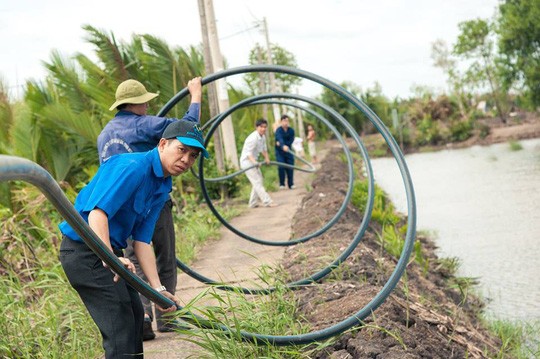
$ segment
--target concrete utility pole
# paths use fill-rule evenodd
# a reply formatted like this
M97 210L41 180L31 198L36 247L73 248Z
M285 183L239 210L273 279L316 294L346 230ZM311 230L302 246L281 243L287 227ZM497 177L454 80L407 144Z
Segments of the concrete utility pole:
M220 49L212 0L198 0L201 23L205 60L205 66L208 74L214 73L223 70L223 60ZM229 115L219 126L225 158L233 168L238 169L239 167L238 155L236 146L234 130L231 118ZM229 108L229 102L227 90L227 85L225 79L219 79L210 84L209 99L210 103L214 102L214 106L210 105L211 118L223 112ZM216 143L216 151L218 149L217 142Z
M273 63L272 55L271 51L271 47L269 39L268 27L265 16L263 19L263 29L265 37L266 45L267 52L268 64L272 65ZM272 105L274 117L274 126L276 129L280 122L280 116L281 118L279 106L276 104ZM279 93L275 79L275 75L272 71L268 73L270 82L270 89L272 93Z
M205 62L205 70L207 74L213 73L211 58L208 35L204 5L202 0L198 1L199 8L201 28L203 44L203 51ZM223 149L221 131L219 130L214 132L215 153L217 168L220 173L225 173L225 163L223 153ZM219 113L219 108L215 83L215 82L208 85L208 94L210 115L212 118Z
M304 112L298 108L296 108L296 115L298 127L297 128L297 135L299 132L301 138L303 139L304 143L306 143L306 137L304 125L303 117L302 113ZM299 94L299 90L297 86L296 91L297 96Z
M265 75L263 72L259 72L259 94L263 94L267 92L266 89ZM262 57L261 48L257 42L256 46L257 54L257 60L258 64L262 64L263 62ZM264 119L265 118L267 118L267 104L263 104L263 110L262 110Z

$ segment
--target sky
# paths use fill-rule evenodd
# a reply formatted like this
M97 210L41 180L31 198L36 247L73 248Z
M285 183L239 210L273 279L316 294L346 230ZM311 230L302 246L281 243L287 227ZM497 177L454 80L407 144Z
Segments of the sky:
M478 18L493 18L499 0L295 0L213 0L221 51L230 68L249 65L249 53L256 43L265 44L264 33L256 25L266 18L270 41L293 53L300 69L314 73L338 84L344 81L354 82L363 90L373 87L377 81L388 98L410 97L414 85L426 86L437 92L446 90L446 79L442 70L434 67L431 57L431 44L440 38L450 45L455 43L459 31L457 23ZM163 39L171 46L186 47L202 43L197 0L170 1L114 0L0 0L0 75L8 85L12 96L19 96L21 86L28 79L44 80L46 72L42 61L48 61L53 48L68 57L80 52L92 58L93 47L85 41L82 25L87 24L115 35L116 40L130 42L133 34L150 34ZM307 79L299 89L301 95L314 96L321 90ZM228 79L233 85L240 79Z

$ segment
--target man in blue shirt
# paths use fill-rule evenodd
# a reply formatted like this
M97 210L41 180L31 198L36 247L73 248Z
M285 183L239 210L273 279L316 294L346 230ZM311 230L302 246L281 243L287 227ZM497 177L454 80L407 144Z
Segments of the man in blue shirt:
M291 152L291 147L295 137L295 132L293 128L289 127L289 119L288 115L283 115L281 118L281 125L275 130L275 138L276 142L275 147L276 161L290 165L294 165L295 160L293 155ZM293 189L295 188L293 176L293 168L285 168L280 166L278 167L279 187L281 189L285 189L285 177L287 177L287 184L289 189Z
M184 120L178 120L169 125L165 130L156 148L148 152L132 153L113 156L101 166L95 176L81 191L75 200L75 207L96 234L130 271L135 272L134 264L123 256L122 251L127 245L128 238L132 237L134 252L142 270L151 286L179 305L179 300L163 286L158 275L154 253L150 245L155 224L172 188L172 176L176 176L189 170L201 152L208 158L202 134L195 123ZM106 358L116 358L128 355L132 357L142 357L143 349L142 341L144 312L138 293L122 279L107 269L99 257L89 248L66 221L58 225L63 235L60 251L60 261L68 279L79 295L102 334ZM157 307L166 312L175 310L175 306L165 309Z
M148 102L159 95L147 91L143 84L135 80L131 79L123 82L117 87L115 103L111 106L110 110L118 110L117 114L104 128L98 137L97 144L100 163L107 161L110 157L121 153L149 151L157 145L165 128L178 119L147 115ZM165 205L158 219L152 241L157 263L159 277L162 283L170 293L175 293L177 282L175 235L172 212L172 203L169 199ZM191 104L183 119L197 123L200 119L200 109L202 98L202 92L201 77L196 77L188 82L188 87L191 97ZM142 295L141 298L145 309L144 340L150 340L155 338L155 334L152 329L152 321L154 317L151 302ZM162 319L160 311L156 311L155 315L158 330L164 332L174 330L174 322L168 322ZM147 281L134 254L130 241L125 253L134 264L138 275Z

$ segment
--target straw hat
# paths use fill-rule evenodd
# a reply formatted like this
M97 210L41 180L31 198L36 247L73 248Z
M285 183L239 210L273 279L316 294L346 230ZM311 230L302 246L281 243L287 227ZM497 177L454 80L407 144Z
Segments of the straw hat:
M121 83L117 88L115 97L116 101L110 108L111 111L115 109L120 105L125 104L140 104L145 103L158 96L158 94L148 92L143 84L133 79L129 79Z

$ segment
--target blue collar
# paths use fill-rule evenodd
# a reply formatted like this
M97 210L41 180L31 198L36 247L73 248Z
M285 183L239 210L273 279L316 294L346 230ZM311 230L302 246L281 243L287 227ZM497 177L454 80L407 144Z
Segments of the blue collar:
M154 174L157 177L164 178L164 174L158 150L158 148L157 147L150 151L150 155L152 156L152 166Z
M124 110L121 110L116 113L115 117L124 116L141 116L132 112Z

